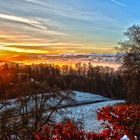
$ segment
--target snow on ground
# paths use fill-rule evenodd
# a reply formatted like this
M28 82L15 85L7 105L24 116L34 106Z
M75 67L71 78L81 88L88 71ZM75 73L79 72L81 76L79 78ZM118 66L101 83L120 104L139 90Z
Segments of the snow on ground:
M56 122L60 122L65 118L69 118L79 122L83 122L83 129L89 131L100 132L104 129L103 128L101 124L101 121L98 121L97 118L97 110L102 108L103 107L115 105L115 104L125 102L124 100L112 100L108 98L98 95L94 94L81 92L75 91L74 92L74 98L76 99L77 103L90 103L96 101L104 101L104 102L88 104L79 106L65 108L60 110L60 112L56 113L55 113L53 117L55 118ZM6 108L1 109L0 113L6 109L9 109L14 107L18 107L18 104L16 103L16 99L12 99L14 100L8 100L9 105L6 106ZM56 100L53 100L54 105L55 104L59 101ZM32 101L31 106L34 104ZM65 105L66 102L65 101L63 105ZM52 101L48 101L51 103L52 103Z
M109 100L110 99L99 95L88 93L83 92L73 91L73 97L76 102L75 101L75 105L77 103L87 103L97 101L105 100ZM18 99L9 99L11 100L7 100L7 104L6 107L2 108L0 111L1 112L7 109L15 108L19 106L19 104L17 100ZM53 98L51 98L46 102L51 105L53 104L54 106L58 103L60 99L58 98L59 99ZM67 101L63 101L61 104L61 106L65 105L64 106L68 104L68 102ZM35 101L31 100L30 101L28 104L30 104L30 106L33 106ZM45 97L46 96L50 94L52 93L45 93ZM39 98L42 96L39 94L38 97ZM2 103L0 103L0 106L2 106ZM27 97L28 99L28 96Z
M69 118L76 121L81 122L83 122L83 129L87 131L93 131L98 133L102 131L103 129L102 124L101 126L102 121L98 121L97 118L97 110L107 106L112 106L118 103L123 103L126 101L122 100L112 100L103 102L98 103L94 103L80 106L72 107L70 107L66 109L62 109L60 113L55 114L54 116L56 120L56 122L60 122L65 118ZM105 99L109 100L109 98L106 98L101 96L88 93L78 92L73 92L76 93L76 98L78 102L89 102L99 100L105 100Z
M73 91L75 95L74 97L78 103L84 103L97 101L106 100L110 100L110 99L99 95L88 93L76 91Z

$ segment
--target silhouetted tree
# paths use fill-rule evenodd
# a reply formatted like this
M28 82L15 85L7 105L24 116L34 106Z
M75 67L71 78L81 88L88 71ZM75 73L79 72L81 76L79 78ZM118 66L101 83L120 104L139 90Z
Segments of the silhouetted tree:
M138 103L140 103L140 26L138 25L133 25L133 26L128 28L126 32L123 34L128 38L124 41L119 43L119 46L117 48L123 55L123 62L122 69L124 80L125 83L127 87L126 86L127 92L127 97L128 101Z
M9 105L5 106L4 110L0 113L0 139L2 138L5 140L11 140L13 136L17 138L18 139L26 140L30 140L32 138L33 132L38 131L46 124L52 123L55 121L52 117L52 115L60 109L64 104L66 105L73 103L73 96L72 92L68 91L64 91L64 92L60 91L60 89L56 88L51 89L46 82L28 81L24 81L26 82L21 82L14 85L14 86L11 91L10 89L11 94L17 94L18 98L15 99L10 101L12 106Z

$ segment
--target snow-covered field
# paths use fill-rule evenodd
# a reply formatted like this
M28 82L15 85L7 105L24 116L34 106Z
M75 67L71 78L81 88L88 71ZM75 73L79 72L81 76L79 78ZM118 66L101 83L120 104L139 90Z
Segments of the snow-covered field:
M103 108L101 107L111 106L115 104L125 102L124 100L112 100L108 98L98 95L94 94L81 92L75 91L73 91L75 100L76 100L75 105L75 107L69 107L61 109L59 112L53 114L53 116L56 121L56 122L60 122L65 118L69 118L74 120L80 123L81 122L83 122L83 129L89 131L100 132L104 129L103 128L101 125L101 121L98 121L97 118L97 110ZM14 108L18 108L18 103L17 105L16 99L12 99L14 100L8 100L9 105L6 106L6 108L1 109L0 113L6 109ZM55 104L59 101L56 100L53 100L53 104ZM33 106L34 102L30 103L29 101L30 106ZM66 102L63 102L62 105L66 106ZM80 106L76 106L76 102L77 104L81 103L80 104ZM97 101L102 101L98 103L93 103ZM48 102L52 103L52 99ZM81 105L82 104L83 102L83 105ZM85 104L86 103L88 104Z
M126 101L122 100L110 100L110 99L99 95L88 93L86 93L74 91L76 100L81 103L90 102L100 100L106 100L105 102L95 103L84 105L74 107L70 107L65 109L62 109L60 113L55 114L54 116L56 120L56 122L60 122L64 118L69 118L76 121L81 122L82 120L83 124L83 129L87 131L101 132L103 129L102 124L101 126L102 121L98 121L97 118L97 110L102 108L103 107L110 106L114 105L118 103L122 103Z
M88 93L81 92L77 91L73 91L75 95L74 97L77 102L80 103L84 103L98 101L106 100L110 100L110 99L99 95Z
M73 91L73 95L72 98L77 102L72 103L74 104L79 103L87 103L96 101L109 100L111 99L98 95L89 93L80 92L76 91ZM19 106L18 100L16 99L11 99L6 101L7 103L6 107L5 107L0 110L0 112L6 110L4 109L8 109L15 108ZM47 100L47 103L51 105L55 105L54 106L58 103L60 99L58 98L49 98L49 100ZM28 104L29 104L30 108L32 106L34 106L34 100L31 99ZM60 106L64 106L68 105L68 102L64 100L61 104ZM38 94L38 99L42 98L41 97L41 94ZM50 94L52 93L45 93L45 96L44 97L49 95ZM2 104L3 103L0 103L0 107Z
M76 107L72 107L65 109L63 109L61 113L53 116L57 117L56 118L56 121L59 122L61 122L59 121L64 119L62 118L69 118L76 121L80 122L81 120L83 123L83 129L87 131L101 132L103 129L102 124L101 126L102 121L98 121L97 118L97 110L102 108L103 107L115 105L115 104L125 102L122 100L112 100L110 101L102 102L93 104L85 105Z

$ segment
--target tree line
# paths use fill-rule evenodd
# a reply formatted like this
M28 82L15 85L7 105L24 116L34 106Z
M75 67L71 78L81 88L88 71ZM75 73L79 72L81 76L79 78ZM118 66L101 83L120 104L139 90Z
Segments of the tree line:
M63 65L61 68L59 65L49 64L39 64L25 65L10 63L11 64L6 63L0 67L0 93L1 91L0 97L6 94L9 95L9 98L14 98L19 95L8 92L13 88L14 88L16 83L19 83L25 80L31 80L39 82L47 82L52 89L56 87L60 88L62 90L66 90L66 89L83 91L95 93L111 98L127 99L130 102L140 103L140 25L134 25L128 28L124 34L127 39L123 41L118 43L117 49L119 53L123 54L123 62L121 67L115 72L113 68L109 67L98 66L94 66L89 62L88 64L82 63L77 63L74 68L70 65Z

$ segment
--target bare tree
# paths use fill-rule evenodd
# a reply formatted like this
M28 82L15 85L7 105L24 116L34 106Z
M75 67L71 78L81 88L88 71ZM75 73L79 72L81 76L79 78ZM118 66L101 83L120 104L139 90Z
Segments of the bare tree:
M50 89L47 83L43 82L42 83L34 81L33 82L27 81L29 82L23 82L19 84L16 84L12 91L10 92L14 93L19 94L19 96L16 100L15 98L13 103L12 103L14 107L7 107L3 113L2 121L1 122L3 127L1 127L2 135L0 135L0 137L5 137L6 140L11 140L13 136L15 140L16 139L28 140L32 139L33 132L35 132L39 131L42 127L44 125L48 123L53 123L54 121L52 117L53 114L64 105L69 104L73 102L72 95L73 94L69 91L61 92L58 88Z
M133 26L128 28L126 32L123 34L128 38L124 41L119 43L119 47L118 45L117 50L123 54L123 62L122 69L121 69L123 73L125 83L127 86L127 99L131 102L140 103L140 26L138 25L133 25Z

